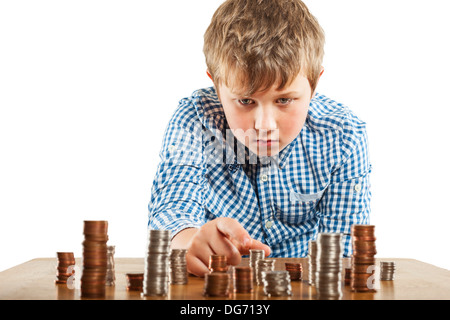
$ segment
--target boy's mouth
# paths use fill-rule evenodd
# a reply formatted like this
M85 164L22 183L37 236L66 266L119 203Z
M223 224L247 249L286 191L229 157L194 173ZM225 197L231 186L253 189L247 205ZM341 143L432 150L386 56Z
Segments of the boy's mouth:
M273 140L271 139L267 140L257 139L259 140L255 140L256 144L259 146L269 146L274 145L279 143L279 140Z

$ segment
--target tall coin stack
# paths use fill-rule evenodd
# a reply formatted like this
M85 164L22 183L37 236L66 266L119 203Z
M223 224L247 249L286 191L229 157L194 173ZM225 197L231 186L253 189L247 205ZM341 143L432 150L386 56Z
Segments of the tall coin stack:
M107 265L106 284L108 286L114 286L115 284L115 264L114 260L115 246L107 246Z
M203 294L204 296L221 297L229 297L230 278L230 274L223 272L211 272L209 273L205 273L204 278L204 289Z
M253 292L253 268L251 267L244 267L246 266L239 267L237 266L233 268L234 270L233 276L234 292L237 293L249 293Z
M73 252L57 252L57 271L56 275L57 279L55 281L56 284L66 284L69 277L73 275L75 270L71 272L68 271L69 266L71 266L75 265L75 261L74 254Z
M325 300L323 299L330 300L339 299L342 297L341 284L342 262L342 245L341 241L342 237L341 233L319 233L317 240L317 256L316 275L315 282L318 299Z
M169 282L169 266L170 244L170 240L171 232L168 230L149 230L147 242L148 244L148 249L146 253L144 278L143 287L143 296L163 296L168 294Z
M227 258L225 255L210 255L209 264L209 268L210 272L226 272L228 271Z
M256 265L256 271L257 279L256 284L259 285L263 285L262 273L267 271L271 271L275 270L275 261L274 259L270 259L265 258L265 259L259 259Z
M101 298L105 297L105 291L107 267L107 248L108 234L107 236L108 225L108 221L84 221L84 233L85 239L83 243L83 270L81 280L81 296L91 298Z
M265 252L264 250L256 249L250 249L249 252L249 264L253 269L253 278L255 283L257 280L257 275L256 271L257 267L257 263L260 259L264 259L265 257Z
M352 257L352 266L350 286L352 291L357 292L376 292L375 288L370 283L370 277L374 278L375 270L375 263L376 247L375 243L376 239L374 233L375 225L351 225L351 231L353 252Z
M290 277L288 271L263 271L262 274L263 290L265 295L270 296L288 296L292 295L292 291Z
M380 263L380 280L385 281L390 281L394 280L394 276L395 270L396 269L395 262L389 262L383 261L381 262Z
M170 267L169 280L171 284L187 284L188 282L186 257L187 249L172 249L170 255Z
M317 242L314 240L310 240L309 243L308 251L309 271L309 285L311 285L315 286L316 268L317 247Z

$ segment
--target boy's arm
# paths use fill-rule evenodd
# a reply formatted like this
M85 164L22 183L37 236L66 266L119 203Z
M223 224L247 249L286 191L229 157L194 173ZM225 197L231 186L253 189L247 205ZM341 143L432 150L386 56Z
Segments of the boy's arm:
M351 243L351 224L370 224L370 211L371 191L370 180L371 166L369 158L367 134L364 126L357 128L352 128L352 132L343 139L341 149L343 156L343 160L341 166L333 172L329 185L319 203L318 212L320 219L319 228L318 232L337 232L343 234L344 256L350 256L352 248Z
M206 222L203 201L206 183L205 178L205 167L203 159L201 125L192 124L189 128L185 127L186 119L191 113L181 113L182 108L178 108L166 129L160 155L161 160L158 166L153 182L150 201L148 205L149 217L149 228L170 230L173 236L183 229L190 228L199 228Z

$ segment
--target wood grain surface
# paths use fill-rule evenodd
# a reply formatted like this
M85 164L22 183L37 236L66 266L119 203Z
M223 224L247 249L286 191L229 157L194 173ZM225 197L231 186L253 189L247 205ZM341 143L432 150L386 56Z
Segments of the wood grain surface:
M144 258L115 258L115 271L116 281L114 286L107 286L105 300L279 300L316 300L316 294L315 287L308 284L308 258L276 258L275 270L284 270L284 262L301 262L303 267L303 280L291 282L293 294L287 297L269 297L264 294L262 286L254 286L253 293L233 293L231 289L229 297L221 298L207 297L203 296L204 278L189 276L187 285L170 285L168 295L161 297L146 297L137 292L129 292L126 288L126 273L144 272ZM378 281L379 289L374 293L356 293L351 291L349 286L344 285L344 272L342 278L342 284L343 300L446 300L450 299L450 271L417 260L398 258L377 258L377 266L380 261L392 261L396 262L395 280L391 281ZM55 284L57 258L37 258L6 270L0 273L0 300L90 300L86 298L80 298L80 289L70 289L64 284ZM81 258L76 258L76 265L82 268ZM240 265L248 265L248 259L244 257ZM349 263L348 259L343 263Z

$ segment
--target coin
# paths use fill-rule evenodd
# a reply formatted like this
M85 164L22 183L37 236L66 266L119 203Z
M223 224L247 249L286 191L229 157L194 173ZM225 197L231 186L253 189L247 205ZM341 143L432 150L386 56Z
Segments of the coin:
M265 257L265 252L264 250L256 249L250 249L249 252L249 266L253 268L253 279L256 284L257 280L257 270L256 272L257 267L257 263L260 259L264 259Z
M241 267L235 266L233 269L233 276L234 292L237 293L249 293L253 292L253 268L251 267L247 267L243 266Z
M375 225L360 225L356 224L351 226L351 233L353 252L351 265L350 284L351 290L355 292L376 292L370 281L372 280L376 270L373 267L376 262L375 256L377 252L376 249Z
M262 274L263 272L268 271L274 271L275 267L275 260L273 259L263 258L265 259L259 259L257 263L256 264L256 272L257 279L256 284L259 285L263 285Z
M396 268L395 262L380 261L380 280L385 281L390 281L394 280L394 276Z
M126 274L127 286L127 291L138 291L142 292L143 290L143 285L144 273L128 273Z
M187 264L186 259L187 249L172 249L170 255L170 269L169 280L171 284L188 284L187 268Z
M342 295L341 286L342 260L342 235L339 233L319 233L316 240L317 246L315 281L316 290L317 294L317 298L322 300L341 299Z
M84 232L83 251L83 270L81 278L81 297L97 298L101 298L105 297L105 292L107 268L107 245L108 237L107 233L108 227L108 222L103 220L96 221L86 220L84 223L83 234Z
M213 254L215 255L210 255L209 264L209 270L212 272L228 272L227 257L223 255L217 255Z
M292 289L291 284L290 277L288 272L283 270L278 270L276 271L263 271L262 274L263 291L265 295L270 296L288 296L292 295Z
M315 285L316 262L317 252L317 242L314 240L310 240L308 244L308 254L309 272L309 276L308 283L311 285Z
M169 282L169 276L170 272L169 267L170 263L169 259L170 251L170 244L171 234L170 230L149 230L147 237L147 248L146 257L144 265L145 273L144 271L143 292L143 296L164 296L168 294Z
M303 279L302 278L302 264L300 263L285 263L285 268L287 272L288 270L291 280L291 281L295 281Z
M230 296L229 295L230 280L230 276L228 273L220 272L208 272L210 273L205 273L204 278L204 288L203 295L207 296L224 297Z

